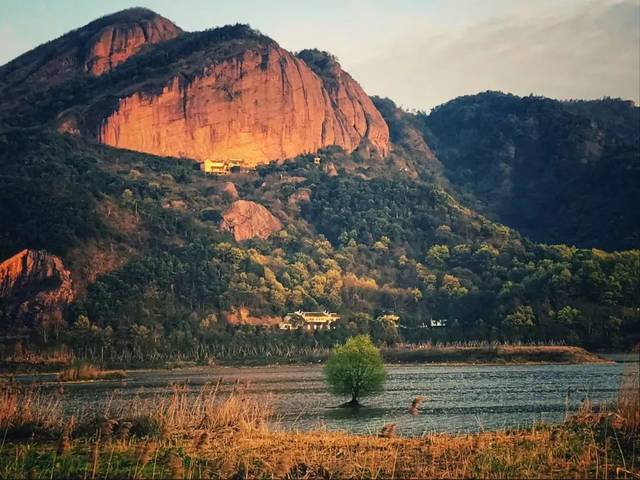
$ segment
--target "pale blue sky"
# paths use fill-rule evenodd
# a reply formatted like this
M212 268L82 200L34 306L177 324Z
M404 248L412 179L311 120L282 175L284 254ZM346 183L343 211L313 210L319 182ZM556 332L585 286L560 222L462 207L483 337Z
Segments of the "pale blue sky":
M236 22L249 23L291 50L314 47L330 51L338 56L343 66L372 94L387 96L406 107L426 109L459 95L490 89L498 89L523 95L534 93L559 98L596 98L607 95L640 100L640 0L310 0L306 1L282 0L108 0L0 0L0 65L38 45L105 14L133 6L147 7L172 20L184 29L192 31Z

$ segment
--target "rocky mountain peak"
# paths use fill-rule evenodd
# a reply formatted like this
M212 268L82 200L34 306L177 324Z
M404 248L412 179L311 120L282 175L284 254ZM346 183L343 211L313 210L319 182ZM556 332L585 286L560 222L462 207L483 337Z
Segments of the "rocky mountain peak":
M103 21L106 25L98 29L89 41L88 46L88 51L84 60L84 70L94 76L98 76L110 71L118 65L137 53L147 45L154 44L175 38L182 33L181 29L167 19L150 10L142 8L134 8L117 13L108 17Z
M29 90L51 87L84 75L98 76L108 72L142 50L145 46L152 45L177 37L183 33L181 29L169 20L146 8L132 8L102 17L47 43L43 44L0 67L0 85L4 84L7 92L16 95Z

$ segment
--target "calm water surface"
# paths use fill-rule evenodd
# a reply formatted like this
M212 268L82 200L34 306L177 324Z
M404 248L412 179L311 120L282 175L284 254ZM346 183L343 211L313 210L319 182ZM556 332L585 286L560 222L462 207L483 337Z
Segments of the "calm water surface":
M387 367L389 375L384 394L362 400L368 407L355 414L335 406L347 399L333 397L326 391L321 366L217 367L190 368L167 371L131 371L126 382L97 382L65 385L65 398L68 406L79 403L99 406L117 392L117 397L150 396L167 390L170 383L189 382L195 391L204 384L222 378L228 389L236 379L248 382L248 394L270 399L275 409L277 420L275 428L306 430L319 427L363 433L377 433L384 423L396 423L398 432L408 436L432 432L460 432L530 425L535 421L558 422L564 417L566 390L570 390L570 408L577 408L582 400L588 398L594 402L612 402L615 398L623 371L629 368L637 368L637 364L615 363L611 364L574 365L470 366L391 365ZM410 416L407 410L415 396L424 396L425 400L419 416ZM21 381L28 381L34 377L21 377Z

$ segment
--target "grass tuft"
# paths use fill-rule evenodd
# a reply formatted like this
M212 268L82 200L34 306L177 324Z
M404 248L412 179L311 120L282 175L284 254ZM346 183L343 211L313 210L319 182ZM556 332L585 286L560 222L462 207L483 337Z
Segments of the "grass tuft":
M0 382L0 429L4 434L5 438L27 438L38 435L54 438L61 434L65 425L60 398L55 395L45 395L36 387L31 386L25 387L12 382Z
M107 380L112 379L114 380L127 378L127 373L121 370L111 371L104 371L90 364L79 364L81 365L74 366L61 371L56 375L58 381L65 382L88 380Z

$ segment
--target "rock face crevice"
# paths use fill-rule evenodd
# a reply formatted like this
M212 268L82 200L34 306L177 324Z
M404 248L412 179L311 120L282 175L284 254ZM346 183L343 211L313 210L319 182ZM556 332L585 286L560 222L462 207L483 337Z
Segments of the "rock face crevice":
M281 230L283 226L281 222L263 206L254 202L243 200L236 200L228 210L223 213L223 218L220 225L220 230L224 231L228 231L232 233L236 241L241 241L256 238L265 239L271 234Z
M16 324L36 324L44 322L57 322L62 321L65 309L74 298L74 291L70 273L65 267L61 259L42 250L30 250L26 249L0 263L0 318Z
M350 152L365 142L383 156L389 151L389 132L386 123L362 88L347 73L339 71L337 80L331 87L300 59L274 44L261 46L254 46L233 57L205 66L201 74L187 81L178 75L169 80L161 91L152 93L137 92L120 99L116 109L105 118L98 133L99 140L107 145L164 156L179 156L199 160L239 160L249 167L312 152L330 145L337 145Z

